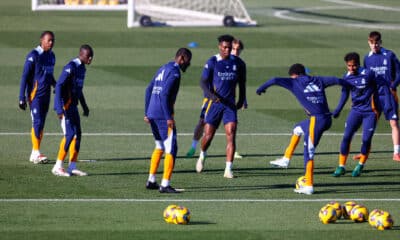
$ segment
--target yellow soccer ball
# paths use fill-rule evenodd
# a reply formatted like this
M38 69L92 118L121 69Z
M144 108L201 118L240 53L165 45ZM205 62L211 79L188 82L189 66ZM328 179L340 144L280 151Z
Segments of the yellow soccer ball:
M350 218L355 222L362 222L367 221L369 214L368 210L365 206L361 205L355 205L352 209L350 213Z
M372 227L376 227L376 220L378 216L382 214L383 211L378 209L375 209L373 210L369 213L368 221L369 223Z
M179 207L176 205L171 205L167 206L163 212L163 216L164 220L168 223L174 223L174 219L176 218L177 207Z
M334 207L327 205L326 205L320 209L319 214L319 218L320 220L323 224L334 223L337 219L336 211Z
M187 207L181 206L177 206L179 207L175 208L175 217L173 221L173 223L177 224L181 224L185 225L189 223L190 221L191 216L190 211Z
M306 177L304 176L299 177L296 181L296 189L300 189L301 187L305 186L306 182Z
M382 211L381 214L376 217L376 223L375 225L378 230L384 230L391 229L394 223L394 222L389 212L385 211Z
M327 206L332 206L335 210L336 211L336 215L337 219L340 219L342 216L343 210L343 206L338 202L336 201L332 201L328 203Z
M357 205L357 203L353 201L350 201L346 202L343 206L343 210L342 215L344 219L350 219L350 213L353 207Z

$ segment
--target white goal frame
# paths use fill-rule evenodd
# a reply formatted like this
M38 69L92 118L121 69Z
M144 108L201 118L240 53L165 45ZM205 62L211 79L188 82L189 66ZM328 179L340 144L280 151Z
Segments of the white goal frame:
M69 11L67 10L76 11L123 11L127 10L127 4L109 5L103 5L91 4L87 5L83 4L72 5L58 4L40 4L39 0L31 0L31 5L32 11Z
M155 4L153 0L128 0L127 27L150 26L181 26L185 27L194 26L253 26L257 25L257 22L251 19L241 0L228 0L222 1L218 0L176 0L181 6L164 6ZM211 3L218 7L229 12L229 14L225 14L217 12L203 11L203 9L191 9L182 7L181 3L186 1L190 1L191 3L198 2L203 4L206 10L209 3ZM232 3L227 6L223 6L221 2L228 2ZM145 17L146 22L143 22L143 17ZM152 21L153 18L158 21Z

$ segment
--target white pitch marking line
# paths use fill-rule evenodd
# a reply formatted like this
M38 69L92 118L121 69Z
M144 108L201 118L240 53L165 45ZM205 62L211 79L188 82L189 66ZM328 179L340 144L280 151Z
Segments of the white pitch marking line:
M239 202L237 203L244 202L290 202L318 202L339 201L343 202L345 201L380 202L400 202L400 199L394 198L370 198L372 199L364 198L355 198L353 199L347 198L345 199L0 199L0 202L7 202L11 203L16 202Z
M121 136L154 136L150 133L84 133L81 135L86 136L114 136L112 137ZM285 132L287 133L237 133L236 136L291 136L292 134L293 133L289 133ZM29 132L24 132L20 133L16 132L0 132L0 136L29 136L32 134ZM329 133L324 133L324 136L343 136L343 133L331 133L327 132ZM62 136L62 134L60 133L44 133L45 136ZM374 133L374 136L391 136L391 133ZM193 133L178 133L179 136L193 136ZM217 133L214 135L219 136L225 136L225 133ZM362 135L361 133L357 133L356 135Z

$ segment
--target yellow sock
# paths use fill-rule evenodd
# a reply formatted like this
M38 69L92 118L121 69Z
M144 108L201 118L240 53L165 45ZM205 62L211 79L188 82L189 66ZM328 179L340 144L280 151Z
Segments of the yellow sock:
M157 149L156 147L153 152L151 158L149 174L156 174L161 158L164 152L162 149Z
M345 166L346 164L347 159L348 155L339 154L339 166Z
M368 158L368 154L364 155L365 154L361 154L360 158L359 163L363 165L365 164Z
M63 161L65 158L67 154L68 153L64 150L65 142L66 144L66 139L64 136L63 139L62 139L59 147L59 151L58 154L57 159Z
M71 142L69 149L69 154L70 162L76 162L77 160L78 154L79 152L75 150L76 142L76 138L74 138Z
M291 159L292 156L299 142L300 138L300 136L296 135L293 134L290 141L289 145L286 149L284 155L285 158L290 159Z
M35 150L39 151L40 147L40 135L38 139L35 134L34 128L32 128L31 131L32 148L34 150Z
M313 184L313 175L314 165L314 161L311 159L307 162L306 167L306 174L305 172L306 181L305 185L308 186L312 186Z
M164 164L164 168L163 179L170 180L172 175L172 173L174 166L174 158L171 154L167 154L165 155Z

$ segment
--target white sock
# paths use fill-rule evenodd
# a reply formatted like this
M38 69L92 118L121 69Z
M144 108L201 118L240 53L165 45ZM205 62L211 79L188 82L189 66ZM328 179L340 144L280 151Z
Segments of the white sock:
M399 154L400 152L400 145L394 145L394 154Z
M162 179L161 185L162 187L166 187L169 186L170 181L166 179Z
M153 183L156 182L156 175L154 174L149 174L148 181Z
M233 162L226 161L226 169L227 169L231 170L232 168Z
M205 153L207 152L203 152L201 149L200 153L200 157L203 158L205 158L207 154Z
M63 161L59 160L57 160L55 164L55 167L58 168L63 168Z
M32 148L32 152L31 155L38 156L40 155L40 151L38 150L33 150Z

